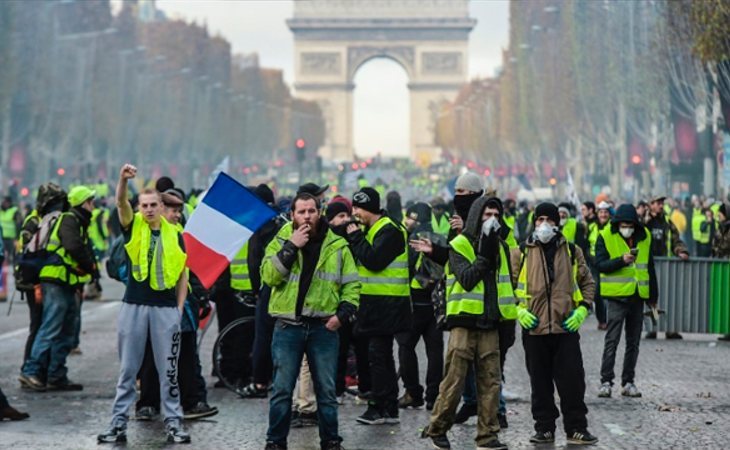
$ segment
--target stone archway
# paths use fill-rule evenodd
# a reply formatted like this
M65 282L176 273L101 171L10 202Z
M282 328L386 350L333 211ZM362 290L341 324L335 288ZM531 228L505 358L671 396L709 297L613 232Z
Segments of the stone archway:
M468 0L312 0L304 2L294 2L294 17L286 22L295 36L295 87L297 95L321 103L327 123L327 134L324 147L319 150L322 157L336 161L351 160L353 156L353 79L358 68L373 58L384 57L394 60L404 68L409 78L410 104L410 154L413 159L430 161L437 157L439 149L434 146L434 105L445 100L452 100L468 77L468 36L476 22L468 16Z

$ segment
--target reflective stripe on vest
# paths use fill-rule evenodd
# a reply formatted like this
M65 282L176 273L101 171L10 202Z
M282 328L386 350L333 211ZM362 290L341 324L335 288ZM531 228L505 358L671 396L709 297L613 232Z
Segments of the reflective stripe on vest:
M370 271L358 262L358 271L362 285L361 295L370 295L405 297L410 297L408 261L408 253L407 248L404 244L403 252L398 255L384 270L377 272ZM367 242L372 245L376 234L386 225L391 225L401 232L404 238L404 242L407 243L407 238L406 231L400 227L387 216L383 216L369 229L366 235Z
M480 281L471 291L466 291L456 279L455 274L449 269L447 264L446 271L447 278L446 297L447 301L446 308L446 317L459 315L474 316L481 316L484 312L484 300L485 289L484 282ZM517 313L507 257L503 246L499 243L500 259L500 267L497 277L497 295L500 314L503 319L516 319ZM472 263L477 259L473 247L466 237L459 235L449 243L452 249Z
M2 237L5 239L15 239L17 236L17 225L15 221L15 216L18 210L17 206L13 206L5 210L0 212L0 225L2 228Z
M154 250L151 263L152 271L149 284L152 289L158 291L174 288L184 269L186 260L186 255L179 245L177 229L161 216L160 221L160 234ZM152 230L139 212L134 215L131 240L125 245L125 249L130 259L132 275L137 282L141 282L147 279L150 274L148 255L150 248Z
M91 275L80 275L81 270L76 260L71 257L67 252L65 248L61 246L59 231L61 223L64 219L68 220L70 219L75 220L72 213L67 212L60 215L57 220L51 233L46 249L50 253L54 253L49 258L47 263L42 267L39 276L42 280L47 280L52 279L68 285L73 286L91 281ZM80 231L84 245L85 247L89 240L81 228Z
M637 243L638 253L635 263L608 274L600 273L600 294L605 297L632 297L637 290L641 299L649 299L649 277L648 264L651 248L651 234L646 230L646 238ZM606 227L601 233L607 250L611 259L620 258L631 250L624 239L619 233L611 233L611 227Z
M249 244L247 241L231 262L230 267L230 287L235 290L242 291L252 291L252 283L249 275L248 260L248 252Z
M527 267L528 248L526 246L524 257L525 262L522 265L518 278L517 286L515 290L515 295L519 300L521 304L526 303L529 309L529 301L531 297L528 292ZM577 281L578 268L576 264L569 244L566 243L568 253L569 261L571 261L572 298L577 307L578 304L584 300Z

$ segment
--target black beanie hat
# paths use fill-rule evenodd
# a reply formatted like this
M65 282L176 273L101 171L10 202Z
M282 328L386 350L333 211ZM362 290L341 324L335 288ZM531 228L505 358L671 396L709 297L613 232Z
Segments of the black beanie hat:
M380 213L380 197L377 191L370 187L364 187L353 195L352 205L353 205L375 214Z
M560 221L560 218L558 208L554 203L544 202L537 205L534 212L533 219L533 224L535 223L536 219L543 216L547 216L551 220L557 225Z
M271 189L268 185L262 183L257 186L253 189L254 193L262 200L266 203L273 205L275 202L273 191Z
M329 203L326 209L325 215L327 220L331 221L334 217L343 212L350 214L350 210L345 203L339 201L335 201Z
M420 223L431 222L432 210L431 206L426 203L422 202L417 202L412 205L408 208L406 212L406 216Z

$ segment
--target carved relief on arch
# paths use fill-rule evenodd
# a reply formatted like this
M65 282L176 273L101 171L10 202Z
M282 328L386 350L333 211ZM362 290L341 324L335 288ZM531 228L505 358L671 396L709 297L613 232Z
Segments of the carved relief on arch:
M347 64L348 70L348 80L352 80L359 67L372 58L381 57L385 57L390 58L399 63L405 70L411 80L415 73L415 51L413 47L409 46L385 46L381 47L371 46L354 46L348 48L348 60Z
M341 71L341 61L340 54L336 52L302 52L300 55L300 69L303 74L314 75L338 75Z

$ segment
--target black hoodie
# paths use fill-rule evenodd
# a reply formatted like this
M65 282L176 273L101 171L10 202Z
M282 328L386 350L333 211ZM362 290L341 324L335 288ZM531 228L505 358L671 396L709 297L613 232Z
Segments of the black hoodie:
M501 235L508 232L500 214L500 235L493 234L488 238L484 238L481 228L483 223L482 216L484 209L489 206L498 209L502 214L503 208L499 199L482 197L475 201L472 205L462 233L474 247L477 257L474 263L470 263L466 258L452 249L449 253L449 265L457 280L465 290L470 291L482 280L485 286L484 300L485 304L483 316L477 318L466 315L448 316L446 323L448 329L459 327L471 329L492 330L497 328L501 317L498 306L497 283L497 277L500 265L499 246L504 249L508 267L510 265L508 249Z

